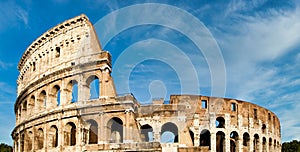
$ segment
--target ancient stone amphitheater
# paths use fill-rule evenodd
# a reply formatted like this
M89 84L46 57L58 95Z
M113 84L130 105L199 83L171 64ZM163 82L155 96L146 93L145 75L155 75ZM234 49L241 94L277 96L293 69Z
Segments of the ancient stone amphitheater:
M281 144L280 121L274 113L262 107L248 102L232 99L211 97L195 95L171 95L169 103L165 103L163 99L156 100L150 105L144 105L139 103L132 94L117 96L111 74L112 70L110 53L102 50L93 26L85 15L81 15L64 22L54 27L42 35L29 46L23 55L18 65L19 74L18 81L17 97L14 108L16 116L16 126L12 132L12 136L14 143L14 152L29 151L139 151L191 152L195 151L228 152L242 151L269 152L281 151Z

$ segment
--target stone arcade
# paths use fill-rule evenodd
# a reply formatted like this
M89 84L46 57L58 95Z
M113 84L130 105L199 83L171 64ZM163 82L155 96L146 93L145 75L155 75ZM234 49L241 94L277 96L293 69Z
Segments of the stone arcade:
M195 151L228 152L250 151L261 152L268 152L281 151L281 137L279 120L273 112L254 104L234 99L210 97L195 95L171 95L169 104L164 104L163 100L156 100L150 105L141 105L132 94L117 96L113 80L111 76L111 58L110 53L102 50L93 26L84 14L64 22L54 27L42 35L29 46L23 55L18 65L19 74L18 81L17 98L14 108L16 116L16 126L12 132L12 136L14 143L14 152L32 151L140 151L191 152ZM168 142L160 142L166 132L172 136Z

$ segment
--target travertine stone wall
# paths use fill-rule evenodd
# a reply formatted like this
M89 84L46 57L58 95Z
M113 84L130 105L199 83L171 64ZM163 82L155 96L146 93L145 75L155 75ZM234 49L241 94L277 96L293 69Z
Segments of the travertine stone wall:
M281 150L281 144L280 121L274 113L262 107L248 102L232 99L211 97L195 95L171 95L169 104L164 104L164 99L154 101L149 105L141 105L132 94L117 96L113 80L111 76L111 55L102 49L92 25L84 14L64 22L47 31L30 45L23 55L18 66L20 73L17 81L18 87L18 96L15 104L16 126L12 133L15 152L30 151L105 151L113 150L118 151L201 151L221 152L244 151L272 152Z

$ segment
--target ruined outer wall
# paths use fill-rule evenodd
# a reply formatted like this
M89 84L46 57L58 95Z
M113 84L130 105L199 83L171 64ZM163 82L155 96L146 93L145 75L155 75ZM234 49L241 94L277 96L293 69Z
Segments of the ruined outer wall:
M149 125L153 127L154 140L160 142L162 131L161 129L164 124L173 123L178 127L179 141L177 146L180 147L180 143L191 148L178 148L179 151L192 151L194 146L200 146L203 152L205 147L210 151L220 151L221 148L224 151L271 151L281 151L281 141L280 122L276 115L271 111L257 105L247 102L233 99L191 95L172 95L170 98L170 104L165 104L154 101L155 105L142 105L139 110L138 122L142 125ZM200 139L208 132L210 141L209 147L202 143L200 143L208 139ZM161 145L167 148L171 145ZM219 141L221 137L223 141ZM218 125L222 123L224 125Z
M169 104L163 104L163 99L156 101L149 105L141 105L132 94L117 97L111 73L111 57L109 53L102 50L92 25L84 14L64 22L47 31L30 45L23 55L18 66L20 73L17 81L18 85L18 96L15 104L16 126L12 133L14 144L14 151L105 151L109 150L166 151L209 151L213 152L220 151L280 151L281 136L279 119L274 113L262 107L248 102L232 99L211 97L195 95L171 95ZM161 143L164 131L169 131L175 134L174 143ZM92 90L92 85L99 85L99 90ZM98 96L92 97L90 92L96 92ZM78 96L74 98L74 91ZM151 133L151 137L146 134Z
M86 136L83 132L87 127L78 117L79 113L78 109L85 103L91 100L90 85L96 78L99 86L100 86L98 94L98 104L113 103L116 101L116 94L115 89L111 75L111 57L109 53L102 50L95 32L92 25L85 15L81 15L64 22L54 27L42 35L30 45L23 55L18 65L18 68L20 73L17 82L18 86L17 91L17 98L14 108L16 116L16 126L12 132L12 136L14 140L14 151L44 151L48 148L61 151L69 149L77 150L81 150L79 146L68 147L70 141L59 136L54 138L59 142L55 144L51 143L54 129L59 135L70 134L69 128L75 127L76 131L76 143L80 143L86 141ZM78 93L75 100L73 93L75 86Z

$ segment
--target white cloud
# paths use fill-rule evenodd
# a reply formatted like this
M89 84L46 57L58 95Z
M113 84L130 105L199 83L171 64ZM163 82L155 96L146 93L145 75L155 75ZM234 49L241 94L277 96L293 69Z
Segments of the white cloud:
M11 63L6 63L0 60L0 72L2 68L3 69L7 69L13 66L13 64Z
M226 23L217 26L211 29L221 47L225 59L227 74L227 94L231 97L237 98L256 103L274 111L280 118L282 126L282 135L284 141L295 139L300 139L294 132L300 132L299 123L294 116L299 114L300 102L296 100L300 98L300 92L294 88L299 88L300 84L299 72L298 71L300 65L299 61L300 57L299 53L295 55L294 47L299 47L300 41L300 12L299 6L293 9L283 10L267 9L263 13L255 13L248 16L239 12L258 7L264 3L264 0L254 4L248 8L245 7L249 2L237 0L232 2L227 9Z
M19 25L21 23L23 27L23 25L28 26L28 12L23 8L17 4L13 1L1 1L0 4L1 7L0 12L0 18L1 22L0 27L0 31L8 27L13 26Z

